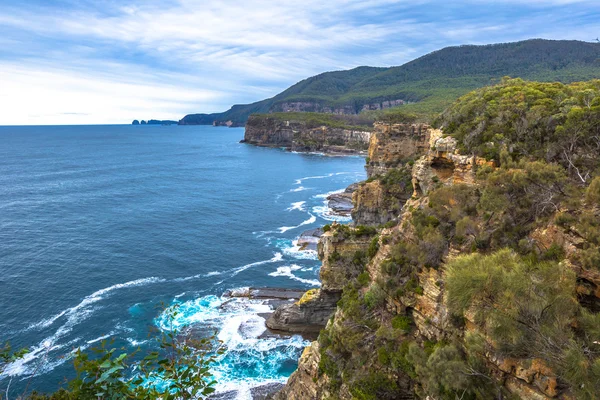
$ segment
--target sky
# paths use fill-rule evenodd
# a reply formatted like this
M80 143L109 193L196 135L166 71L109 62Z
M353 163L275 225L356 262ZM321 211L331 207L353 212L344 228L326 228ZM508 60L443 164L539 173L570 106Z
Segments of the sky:
M593 40L600 36L600 1L576 0L429 1L356 0L303 0L299 1L227 0L202 1L190 0L111 0L99 1L77 0L0 0L0 125L89 124L131 123L133 119L180 119L188 113L206 113L224 111L234 104L244 104L271 97L304 78L326 71L348 69L359 66L396 66L443 47L465 44L482 44L517 41L531 38Z

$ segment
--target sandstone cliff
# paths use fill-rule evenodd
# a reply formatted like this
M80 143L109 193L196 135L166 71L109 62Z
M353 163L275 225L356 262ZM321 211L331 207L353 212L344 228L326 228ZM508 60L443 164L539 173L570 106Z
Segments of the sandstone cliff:
M370 139L366 168L369 179L361 184L353 196L354 208L352 214L353 220L359 225L383 225L398 218L405 203L413 195L413 187L411 166L415 159L426 153L430 147L431 138L439 137L440 132L425 124L392 124L376 123Z
M272 147L281 147L292 151L307 152L348 153L350 154L362 152L367 150L371 132L364 130L358 130L324 126L325 125L315 126L304 121L285 120L278 117L262 115L258 116L250 116L247 123L243 142L259 146Z
M308 291L298 302L281 306L267 319L267 327L273 330L306 334L317 333L325 326L335 310L345 284L358 276L361 271L364 258L372 239L368 232L356 232L334 224L333 229L323 234L318 245L318 255L323 264L320 270L321 288Z
M596 399L600 382L593 369L599 366L600 320L600 273L591 267L584 250L591 248L589 231L600 225L600 202L558 206L566 194L559 184L561 173L556 167L530 161L498 168L495 162L459 153L457 140L425 125L377 125L371 139L367 163L370 179L355 192L353 216L360 222L375 225L387 221L394 221L357 246L355 232L366 228L333 227L318 246L323 262L321 291L339 292L340 300L331 320L301 357L298 369L274 399L393 399L516 398L532 400L569 399ZM471 274L482 265L490 265L490 272L504 263L511 266L494 277L485 295L459 310L456 304L481 283L488 270L482 268L480 278ZM404 178L387 183L397 191L409 175L410 185L405 185L391 202L382 179L392 172ZM347 255L354 251L357 262L349 263ZM501 294L493 294L497 287L503 287Z

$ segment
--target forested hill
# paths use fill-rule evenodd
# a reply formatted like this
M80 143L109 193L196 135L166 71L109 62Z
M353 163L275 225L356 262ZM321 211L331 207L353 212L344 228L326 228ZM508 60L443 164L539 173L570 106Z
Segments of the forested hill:
M227 120L238 126L244 123L250 114L286 111L305 112L322 112L342 114L357 114L364 110L378 110L409 103L406 110L435 113L440 112L455 99L472 90L496 82L504 76L519 77L527 80L572 82L600 78L600 44L577 41L555 41L535 39L520 42L479 46L471 45L443 48L398 67L384 68L360 67L346 71L327 72L301 81L272 98L247 105L236 105L226 112L213 114L194 114L184 117L179 123L186 124L224 124Z

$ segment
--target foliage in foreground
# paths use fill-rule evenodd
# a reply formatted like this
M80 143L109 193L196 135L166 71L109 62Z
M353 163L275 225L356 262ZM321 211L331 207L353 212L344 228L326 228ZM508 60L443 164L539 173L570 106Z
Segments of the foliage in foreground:
M155 338L160 350L150 352L140 359L139 350L129 353L123 348L111 347L112 342L103 341L100 346L88 352L78 349L73 359L76 378L68 382L67 387L49 395L31 393L26 398L33 400L86 400L90 399L101 400L124 399L178 399L191 400L202 399L214 392L215 381L209 369L224 349L216 343L215 335L200 339L194 339L183 335L175 329L173 323L178 314L178 305L165 309L171 328L166 332L162 332ZM9 355L10 348L6 347L0 354L1 360L9 362L25 354L21 352ZM19 398L25 398L26 393Z
M476 254L458 257L447 266L447 276L448 304L452 312L461 317L469 312L474 314L475 321L486 338L482 346L487 350L493 349L502 356L524 359L540 359L555 371L559 380L569 386L578 399L594 399L600 391L600 347L596 342L600 334L600 316L585 309L577 302L575 273L564 264L556 261L533 261L524 259L508 249L504 249L490 255Z

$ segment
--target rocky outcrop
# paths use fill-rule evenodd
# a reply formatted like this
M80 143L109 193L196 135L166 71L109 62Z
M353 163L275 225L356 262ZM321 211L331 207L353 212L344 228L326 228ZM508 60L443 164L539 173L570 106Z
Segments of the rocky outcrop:
M340 293L349 280L356 278L362 271L362 265L357 265L354 261L358 253L364 253L367 249L372 239L371 236L366 235L362 236L355 236L352 229L347 227L343 230L334 224L330 231L325 233L321 238L318 245L318 255L322 263L320 271L320 275L322 286L322 290L326 292L336 292Z
M319 332L326 324L335 311L337 301L339 301L339 294L334 292L324 291L316 288L305 293L299 301L291 304L286 304L279 306L266 322L267 327L272 330L305 334L314 334Z
M376 123L374 126L374 131L370 139L366 168L368 177L383 175L392 168L397 168L410 159L416 159L427 152L430 147L430 138L440 133L427 124L394 124Z
M274 400L298 400L319 399L326 398L324 391L324 386L319 378L319 365L320 359L319 346L317 340L304 349L299 361L298 368L290 377L286 385L277 393L273 397Z
M318 242L320 238L324 233L322 228L314 228L316 229L311 229L303 232L298 239L297 246L303 251L316 251Z
M302 355L297 371L293 373L285 387L276 395L275 399L355 399L353 381L356 376L368 376L375 369L382 368L381 361L386 359L386 350L377 342L388 333L395 315L411 322L410 335L395 334L392 343L411 342L425 347L428 343L460 343L473 333L483 339L482 361L489 375L484 378L494 382L504 395L529 400L573 399L569 390L551 368L542 360L533 356L521 358L508 358L484 330L475 312L468 310L460 321L449 312L444 264L464 251L471 252L462 241L449 242L438 268L421 265L417 268L399 266L390 276L386 266L393 258L402 259L423 239L423 230L419 232L411 219L424 216L413 211L431 208L430 193L439 187L458 185L467 188L480 185L475 173L482 167L492 171L497 167L491 161L458 153L456 140L424 125L377 125L371 138L367 168L371 178L360 185L353 196L354 208L352 215L358 224L377 225L390 220L398 221L393 226L379 230L378 250L364 267L358 262L349 262L351 256L356 259L367 247L372 237L356 237L353 230L335 228L323 235L318 246L319 257L324 262L321 271L322 289L311 294L315 300L324 293L342 294L344 290L356 290L364 295L381 291L386 309L378 314L379 329L371 331L364 321L352 314L357 312L352 303L344 305L347 300L346 293L318 341L313 342ZM567 258L562 262L576 270L578 301L590 311L599 312L600 274L595 270L583 270L569 263L582 247L583 237L573 226L564 229L551 222L528 233L526 241L539 255L559 245ZM383 373L396 384L396 399L432 398L423 393L423 384L398 367ZM388 190L403 181L400 171L408 171L410 192L390 201ZM365 334L358 339L345 331L358 325L364 326ZM396 282L392 290L381 290L391 278ZM351 350L345 348L347 341L357 340ZM399 255L396 245L400 242L406 245ZM355 279L362 271L369 274L367 283L364 274ZM333 352L326 346L338 346ZM465 342L461 351L468 351Z
M353 219L357 225L381 225L397 219L405 203L413 194L411 170L405 163L417 159L426 153L430 147L431 139L439 135L438 131L425 124L391 124L377 123L371 136L366 167L369 179L361 184L353 196L354 208L352 214Z
M343 192L333 194L327 197L328 203L328 207L333 214L341 216L350 216L354 206L352 201L353 193L359 189L359 183L354 183L346 188Z
M441 131L433 131L430 137L431 147L427 152L426 155L415 162L412 173L413 177L414 196L427 195L428 192L439 183L446 184L457 184L461 183L470 184L474 184L475 180L475 172L477 167L487 166L492 168L496 166L493 161L486 161L485 159L472 156L458 154L456 138L448 137L442 137Z
M399 214L400 209L404 203L386 194L385 188L378 179L374 181L362 183L359 188L355 193L353 199L355 206L352 215L354 221L360 225L369 225L378 226L396 218Z
M371 134L367 131L338 128L333 128L325 126L311 127L307 122L283 120L275 117L261 115L250 117L246 125L244 138L242 142L259 146L270 147L281 147L292 151L307 152L345 153L352 154L366 151Z
M356 254L365 252L370 243L370 236L353 236L351 228L345 228L343 232L338 231L339 225L334 224L330 231L323 234L318 245L318 255L322 263L320 274L322 285L321 289L313 289L305 293L300 300L292 304L284 304L277 308L267 321L267 327L273 330L298 333L317 333L323 328L336 309L336 305L340 298L345 283L354 278L360 273L362 268L355 264Z

